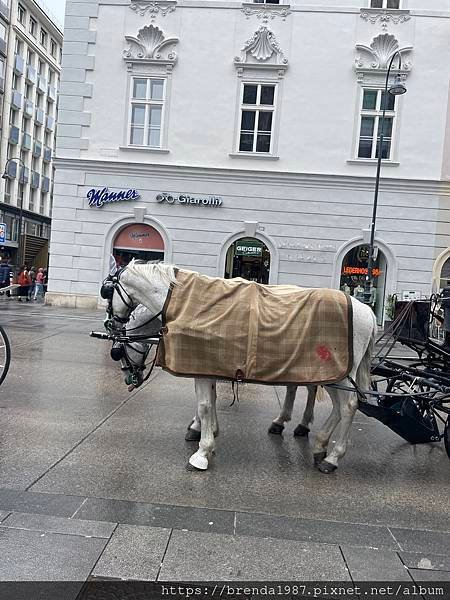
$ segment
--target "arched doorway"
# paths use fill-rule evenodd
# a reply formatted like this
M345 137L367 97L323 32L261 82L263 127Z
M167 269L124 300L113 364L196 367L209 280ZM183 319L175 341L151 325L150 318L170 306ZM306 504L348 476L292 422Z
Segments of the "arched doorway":
M270 252L267 247L261 240L250 237L243 237L232 243L227 252L225 264L225 278L230 278L241 277L248 280L266 284L269 282L270 265L271 257Z
M133 258L147 261L156 260L164 260L164 242L159 232L154 228L149 225L140 223L134 223L123 227L116 236L113 243L113 254L116 260L118 266L126 266Z
M368 260L369 246L363 244L350 249L344 257L342 264L340 279L340 289L362 301L364 298L364 286L368 269ZM373 276L373 285L371 291L371 305L377 317L378 324L381 325L383 321L385 301L385 294L387 270L387 261L385 256L382 251L377 248L375 250L375 259L372 272Z
M439 291L447 287L450 287L450 256L444 263L441 270L439 281Z

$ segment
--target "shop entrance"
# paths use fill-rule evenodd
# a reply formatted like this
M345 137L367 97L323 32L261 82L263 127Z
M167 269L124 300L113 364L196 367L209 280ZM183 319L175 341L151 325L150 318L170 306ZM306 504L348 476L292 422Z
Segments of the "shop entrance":
M225 271L225 278L230 278L241 277L248 280L264 284L268 284L269 280L270 266L270 252L263 242L255 238L241 238L233 243L228 250L226 258Z
M369 245L360 245L350 250L343 259L341 271L340 285L340 289L362 301L364 300L364 288L365 280L368 270L368 261ZM373 266L373 285L371 289L371 300L370 304L376 315L378 324L381 325L383 321L385 298L385 288L387 269L387 262L385 256L379 249L375 249L376 254Z
M117 235L113 244L113 253L118 267L126 266L133 258L147 261L164 260L164 242L158 231L152 227L146 224L134 224L124 227Z

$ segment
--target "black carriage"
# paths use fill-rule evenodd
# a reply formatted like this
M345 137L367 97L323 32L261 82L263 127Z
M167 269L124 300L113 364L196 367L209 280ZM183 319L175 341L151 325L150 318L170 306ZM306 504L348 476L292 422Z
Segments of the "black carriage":
M438 442L443 440L447 454L450 457L450 293L434 296L427 300L396 302L395 319L392 324L378 340L372 366L372 391L359 391L359 408L363 413L380 421L411 444Z

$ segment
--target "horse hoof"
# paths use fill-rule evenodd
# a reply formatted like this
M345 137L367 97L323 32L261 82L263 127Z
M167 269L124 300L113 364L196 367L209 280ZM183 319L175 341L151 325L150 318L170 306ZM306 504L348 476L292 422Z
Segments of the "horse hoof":
M326 455L326 451L322 451L324 452L315 453L314 456L314 465L317 466L325 459Z
M205 457L194 454L190 457L189 462L188 464L192 466L194 470L198 470L203 471L207 470L208 466L208 459Z
M337 466L325 460L321 461L317 466L320 472L324 473L325 474L329 474L333 472L337 469Z
M294 433L294 437L307 437L310 431L310 429L306 427L301 424L300 424L295 428Z
M268 433L277 435L281 435L284 429L284 426L279 424L275 422L272 422L271 425L268 430Z
M201 437L201 432L190 428L188 428L188 429L185 436L185 441L194 442L199 442Z

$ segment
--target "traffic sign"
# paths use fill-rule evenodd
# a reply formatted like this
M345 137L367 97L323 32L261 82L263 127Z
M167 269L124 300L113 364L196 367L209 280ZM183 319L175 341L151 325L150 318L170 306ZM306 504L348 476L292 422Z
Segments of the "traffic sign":
M0 243L5 243L6 241L6 224L4 223L0 223Z

